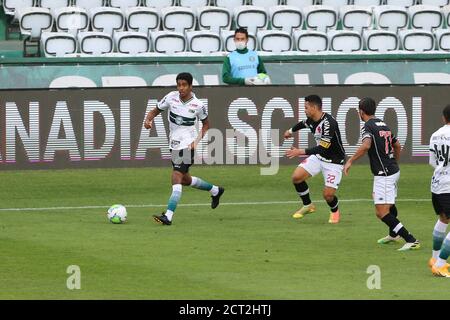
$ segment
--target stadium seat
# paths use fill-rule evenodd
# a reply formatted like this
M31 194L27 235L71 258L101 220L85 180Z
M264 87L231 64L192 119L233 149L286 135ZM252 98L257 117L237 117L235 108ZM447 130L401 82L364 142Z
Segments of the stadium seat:
M112 36L115 31L122 31L125 26L125 19L120 8L104 7L90 9L89 13L91 20L92 31L98 31L107 33Z
M410 17L411 27L415 29L419 29L432 30L441 27L443 20L442 14L438 6L420 5L417 5L408 7L408 12Z
M154 31L159 30L160 22L160 17L157 9L148 7L133 7L125 9L125 15L127 23L127 27L129 31L136 31L144 33L149 34L150 31Z
M32 7L28 8L20 8L17 12L20 26L21 34L28 36L33 39L40 38L42 32L51 31L53 24L53 17L49 9L45 8Z
M266 29L269 21L266 10L262 7L253 6L249 5L244 5L246 6L241 6L234 9L234 17L237 27L246 27L249 32L256 34L258 29Z
M302 9L303 8L309 6L311 6L315 4L315 0L285 0L285 3L283 4L290 6L294 6Z
M14 16L15 15L17 10L21 8L25 8L32 7L34 3L34 0L3 0L3 4L4 12L8 15Z
M296 49L300 52L313 53L327 51L328 49L328 38L326 33L318 31L306 30L294 30L293 35Z
M450 51L450 29L439 29L434 32L437 43L437 46L439 50Z
M363 6L368 7L373 7L381 5L384 3L384 0L353 0L353 5Z
M191 8L183 7L169 7L161 9L162 25L164 30L179 32L183 33L183 32L194 29L196 24L196 17L193 10Z
M111 35L107 33L103 32L92 32L78 32L78 41L81 54L87 54L91 56L101 56L102 54L109 53L113 51L113 41Z
M280 6L276 6L269 8L269 13L271 24L273 29L277 29L285 31L291 33L293 29L302 28L303 22L303 17L300 8L292 6L286 6L282 5Z
M368 51L375 52L379 52L383 53L391 51L395 51L399 49L399 41L396 33L392 31L386 30L366 30L363 35L364 37L365 46Z
M178 0L179 7L180 6L185 7L189 7L195 10L200 7L208 6L209 4L209 0Z
M345 30L333 30L328 32L328 36L330 40L329 43L329 51L335 51L348 53L357 51L361 51L363 47L363 42L360 33L355 31Z
M273 53L278 54L282 52L288 52L292 50L293 46L293 42L289 32L284 31L280 30L260 30L257 35L260 51Z
M385 4L388 5L393 5L397 6L408 7L416 4L417 2L417 0L384 0L386 1Z
M233 12L234 8L239 7L245 5L246 1L247 0L215 0L215 2L216 6L221 7L225 7L231 12Z
M231 52L235 50L236 50L235 44L234 41L234 31L233 31L226 30L221 32L221 36L223 44L223 50L227 52ZM253 33L249 33L248 43L247 44L247 48L250 50L256 50L257 48L257 41L256 37Z
M200 30L209 30L215 32L220 32L221 29L229 30L231 26L232 19L232 15L228 9L220 7L206 6L204 7L198 7L197 12L198 22Z
M68 32L76 35L80 31L87 31L89 27L89 17L87 12L84 8L74 7L66 7L62 8L54 9L53 12L56 27L58 31Z
M68 54L75 54L77 51L77 40L75 35L69 33L61 32L43 32L41 38L41 47L44 51L45 57L62 57Z
M263 7L268 9L269 7L276 6L280 5L282 1L276 0L252 0L250 4L254 6L256 6Z
M339 12L340 20L342 21L342 25L344 29L348 29L356 31L361 33L365 29L372 27L372 10L367 7L352 5L344 6L340 8Z
M141 1L142 0L109 0L109 6L121 9L123 11L124 11L128 8L133 7L137 7L140 5Z
M106 6L106 1L102 0L73 0L73 4L74 6L83 8L87 10L88 11L93 8L99 7Z
M220 52L222 48L222 43L220 35L218 33L210 31L188 31L186 34L188 42L189 50L192 52L200 53L206 55L213 53Z
M177 53L181 52L185 52L187 47L187 42L183 33L176 32L170 31L156 31L151 33L152 42L154 51L158 53L162 53L171 55Z
M323 5L332 7L336 9L338 9L343 6L345 6L351 4L352 0L321 0L320 4Z
M150 48L150 41L147 33L137 32L124 31L120 32L114 32L114 40L116 51L123 54L136 55L140 53L149 52Z
M375 18L375 25L380 29L387 29L396 32L400 29L408 28L409 16L405 7L397 6L378 6L373 9L374 14Z
M409 29L411 30L403 30L399 31L399 35L402 47L403 50L410 51L418 52L433 51L435 50L435 40L433 35L430 31L424 30L415 30Z
M442 7L448 5L450 1L448 0L421 0L421 4L425 5L429 5Z
M51 10L54 9L67 7L71 5L71 0L38 0L39 6L39 7L46 8Z
M304 17L307 30L308 29L316 30L320 31L325 32L329 29L333 29L336 27L338 19L338 13L333 7L327 6L317 5L313 5L315 6L310 6L303 8Z
M142 0L144 6L156 8L156 9L160 10L163 8L168 7L175 6L176 0Z

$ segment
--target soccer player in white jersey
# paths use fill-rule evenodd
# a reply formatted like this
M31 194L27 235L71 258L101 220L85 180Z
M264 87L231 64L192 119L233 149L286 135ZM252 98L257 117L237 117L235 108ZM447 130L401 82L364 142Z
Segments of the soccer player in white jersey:
M450 168L449 164L450 158L450 104L443 109L443 121L445 125L438 130L431 136L429 148L430 152L429 163L435 168L431 182L432 202L435 212L439 217L435 225L433 232L433 247L432 256L429 261L429 266L432 272L435 276L446 277L450 277L449 266L447 260L450 255L450 232L447 234L447 227L450 220Z
M194 188L211 192L212 199L211 206L214 210L219 204L219 200L224 192L224 188L213 185L197 177L189 175L189 167L193 164L195 151L196 147L209 128L208 114L206 108L200 100L196 98L192 90L193 76L189 73L181 73L176 76L177 91L173 91L168 94L158 103L157 107L150 111L146 117L144 124L146 129L151 129L153 120L157 115L164 111L168 111L168 117L170 129L170 148L171 152L173 169L172 174L172 193L168 202L167 210L160 215L154 215L154 220L159 223L165 225L171 225L173 216L182 193L182 186L191 186ZM195 124L197 120L202 121L203 126L199 135L195 128Z

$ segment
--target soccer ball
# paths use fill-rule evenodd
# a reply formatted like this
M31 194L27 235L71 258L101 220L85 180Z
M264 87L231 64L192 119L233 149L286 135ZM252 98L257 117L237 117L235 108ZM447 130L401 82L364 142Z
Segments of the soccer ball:
M271 80L269 76L267 74L261 73L255 77L255 82L254 80L255 85L267 85L271 84Z
M107 216L108 220L112 223L116 224L120 224L126 222L127 218L127 212L125 206L118 204L112 206L108 209Z

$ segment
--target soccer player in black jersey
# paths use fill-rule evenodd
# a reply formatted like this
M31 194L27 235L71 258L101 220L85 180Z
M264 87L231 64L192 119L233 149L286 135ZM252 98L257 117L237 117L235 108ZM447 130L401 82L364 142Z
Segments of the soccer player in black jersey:
M385 244L396 241L402 238L406 241L405 245L398 251L414 250L420 248L420 244L413 235L408 232L408 231L397 218L397 209L395 205L395 201L397 194L397 184L400 176L400 172L398 162L400 156L401 146L397 139L383 120L375 118L376 104L372 98L363 98L359 103L359 113L361 120L365 123L361 131L362 143L356 152L346 163L344 167L344 174L348 175L349 170L354 161L368 153L372 174L374 175L373 192L373 196L376 214L389 228L389 235L378 240L378 244Z
M342 144L338 123L331 115L322 111L322 102L320 97L316 95L305 96L305 112L307 117L307 121L301 121L293 127L285 132L284 137L285 139L292 137L293 133L301 129L307 128L312 132L317 143L315 147L304 149L292 148L286 152L287 157L291 159L303 155L309 156L297 167L292 176L293 183L298 194L301 198L304 206L292 215L298 219L302 218L306 215L315 211L315 207L310 198L308 185L306 181L309 177L314 176L322 172L324 178L325 184L323 191L323 196L329 206L331 211L329 219L329 223L338 223L340 219L340 214L338 204L338 199L335 194L341 181L343 166L345 158L345 151Z

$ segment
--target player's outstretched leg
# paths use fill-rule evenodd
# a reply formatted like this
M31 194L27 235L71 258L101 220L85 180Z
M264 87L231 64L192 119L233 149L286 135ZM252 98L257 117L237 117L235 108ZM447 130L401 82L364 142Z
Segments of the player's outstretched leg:
M339 203L338 199L335 195L336 189L329 187L325 187L323 191L323 196L330 208L330 214L328 223L335 224L339 223L340 217L339 207Z
M304 169L299 166L294 172L292 176L292 181L298 195L301 199L304 206L298 210L293 214L293 218L297 219L301 219L307 214L315 212L315 206L310 199L309 188L305 180L310 176L308 172Z
M197 189L202 190L209 191L211 195L212 200L211 201L211 205L212 209L214 209L219 205L220 199L220 198L224 192L225 191L223 187L216 186L209 183L209 182L205 181L200 178L192 176L191 178L192 180L190 186Z
M399 241L402 238L394 232L395 231L390 228L389 229L389 234L386 236L378 240L377 243L382 244L387 244ZM395 217L399 216L398 215L398 212L396 207L394 203L390 208L390 213Z

